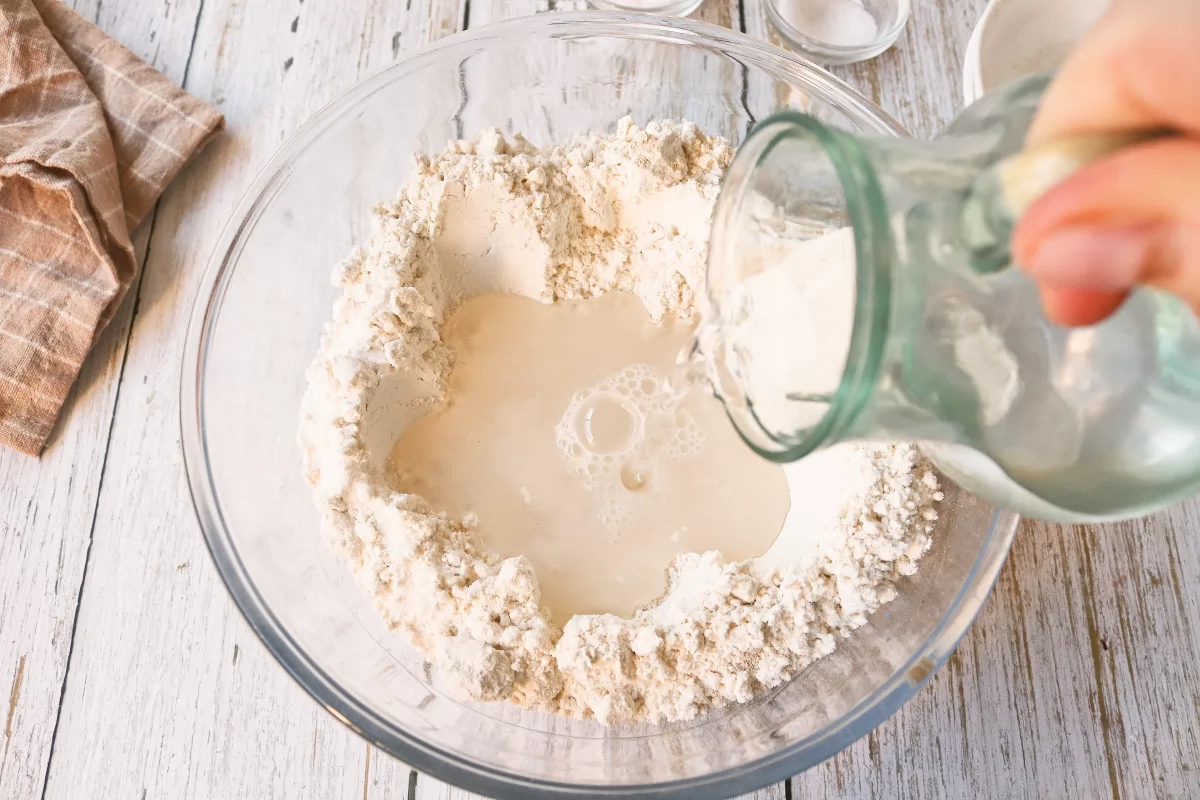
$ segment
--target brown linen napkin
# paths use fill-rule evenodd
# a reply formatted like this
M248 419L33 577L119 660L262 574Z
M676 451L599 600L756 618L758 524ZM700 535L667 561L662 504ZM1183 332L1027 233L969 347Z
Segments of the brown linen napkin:
M0 0L0 443L35 456L42 451L67 394L94 339L112 317L134 275L136 263L129 234L190 157L223 126L222 116L180 88L57 0Z

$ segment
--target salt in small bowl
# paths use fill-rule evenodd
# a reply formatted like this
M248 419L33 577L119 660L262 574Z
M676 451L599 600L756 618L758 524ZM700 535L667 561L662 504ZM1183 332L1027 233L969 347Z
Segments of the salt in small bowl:
M892 46L902 32L910 13L910 0L765 0L768 18L790 48L819 63L833 65L853 63L875 57Z

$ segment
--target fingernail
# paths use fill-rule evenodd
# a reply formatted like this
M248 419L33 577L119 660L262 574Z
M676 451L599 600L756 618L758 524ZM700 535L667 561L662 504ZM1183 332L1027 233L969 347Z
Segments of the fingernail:
M1150 253L1151 241L1150 232L1147 226L1101 227L1081 226L1062 229L1043 240L1025 266L1026 272L1040 282L1069 286L1116 290L1134 286Z

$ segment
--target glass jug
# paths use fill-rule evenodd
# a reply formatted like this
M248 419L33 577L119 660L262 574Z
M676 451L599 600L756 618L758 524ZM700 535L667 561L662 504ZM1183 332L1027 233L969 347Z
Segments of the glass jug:
M1009 235L1022 207L1080 163L1052 151L1022 164L1017 158L1048 77L1018 83L971 106L934 142L862 138L831 129L811 117L786 112L766 120L752 132L732 163L715 210L708 269L709 305L697 339L697 352L741 436L761 455L787 462L834 443L854 439L916 441L946 475L995 504L1045 519L1069 521L1127 519L1170 504L1200 489L1200 324L1188 308L1170 295L1141 288L1112 317L1094 327L1069 329L1051 324L1043 315L1034 283L1009 263Z

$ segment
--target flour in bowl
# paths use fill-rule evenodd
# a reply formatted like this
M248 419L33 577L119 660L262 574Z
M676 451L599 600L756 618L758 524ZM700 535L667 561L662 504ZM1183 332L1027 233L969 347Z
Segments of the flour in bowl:
M687 492L706 453L728 455L701 415L672 417L671 445L658 443L640 426L660 410L636 388L661 379L651 364L622 362L571 380L597 380L536 410L540 420L562 404L562 424L545 423L549 446L560 446L564 474L585 482L571 496L576 506L617 486L600 522L612 540L588 539L589 555L572 563L518 528L557 514L555 482L521 481L520 458L507 475L474 471L455 458L496 459L495 451L449 445L466 420L486 419L486 404L469 405L467 372L485 370L499 349L452 378L458 341L464 366L471 363L455 322L476 313L479 336L528 324L532 343L544 340L547 321L496 292L598 313L603 300L622 314L646 316L646 338L694 320L702 286L709 218L723 172L733 155L729 145L686 122L658 122L641 129L626 118L612 134L589 133L547 150L491 130L433 156L417 155L415 173L394 202L377 207L372 240L338 267L335 278L342 291L308 377L299 437L307 475L328 532L387 621L433 663L435 684L465 700L514 702L523 707L610 722L687 720L710 707L749 700L824 655L896 592L894 581L912 572L929 545L940 494L932 471L911 446L842 445L786 467L747 461L761 498L717 503L686 531L664 529L637 493L658 480L676 480L670 491ZM595 480L574 436L597 437L598 453L623 452L639 457ZM474 480L511 480L502 499L457 491ZM455 385L466 408L456 427L436 430L436 418L455 409ZM595 580L560 580L555 568L593 570ZM636 515L653 523L622 540ZM628 563L646 555L650 538L656 550L644 566ZM591 428L575 428L583 405ZM628 599L613 581L629 576ZM670 569L655 589L660 560ZM654 514L684 513L668 504Z

